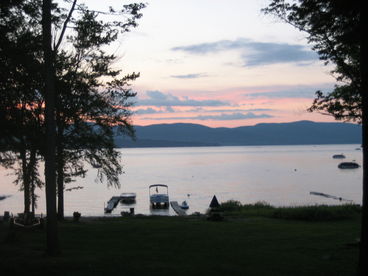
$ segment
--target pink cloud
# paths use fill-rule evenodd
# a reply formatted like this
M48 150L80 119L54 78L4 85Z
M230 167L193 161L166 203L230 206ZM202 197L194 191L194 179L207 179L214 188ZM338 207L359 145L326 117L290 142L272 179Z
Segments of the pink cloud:
M136 106L136 110L141 111L134 115L134 124L143 125L162 123L175 123L179 122L196 123L214 127L232 127L258 124L256 123L286 122L302 120L327 121L333 121L332 117L306 112L307 108L312 104L314 91L319 87L323 87L326 89L332 85L328 84L320 84L322 85L300 86L281 86L247 87L233 88L220 91L198 91L192 90L188 91L178 90L174 90L170 92L153 91L145 94L145 97L141 97L142 101Z

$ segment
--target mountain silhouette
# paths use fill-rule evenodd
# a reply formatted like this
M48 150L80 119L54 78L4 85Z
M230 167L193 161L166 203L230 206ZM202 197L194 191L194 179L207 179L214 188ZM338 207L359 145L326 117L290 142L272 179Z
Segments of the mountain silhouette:
M332 123L305 121L298 121L289 123L263 123L252 126L247 126L232 128L221 127L219 128L213 128L197 124L178 123L172 124L160 124L144 126L135 126L137 141L133 141L126 137L120 135L115 138L117 147L174 147L197 146L228 146L251 145L298 145L321 144L361 144L361 126L356 124L346 123Z

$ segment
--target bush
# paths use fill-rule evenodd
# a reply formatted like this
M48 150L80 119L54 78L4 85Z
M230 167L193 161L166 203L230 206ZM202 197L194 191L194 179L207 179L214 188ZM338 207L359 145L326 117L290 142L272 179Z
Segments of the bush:
M241 211L242 206L241 202L234 200L230 200L225 202L224 202L220 204L220 209L225 212Z
M276 218L304 220L315 221L336 220L341 219L346 219L358 214L361 210L360 206L354 205L326 206L328 205L318 205L314 206L292 207L282 207L278 208L273 212L272 217Z
M264 201L259 201L253 204L246 204L242 205L239 201L233 200L229 200L220 204L221 211L223 211L225 216L243 216L247 217L252 216L259 216L270 217L270 213L274 208L268 203Z
M81 213L77 212L73 212L73 220L74 222L78 222L81 216Z
M256 216L283 219L317 221L321 221L345 219L353 217L361 212L361 207L358 205L354 205L350 204L333 206L324 205L306 206L282 207L276 207L272 206L266 202L260 201L253 204L246 204L242 205L239 201L234 200L230 200L220 204L221 211L223 211L225 216L253 217Z
M242 206L243 208L248 209L273 209L275 208L268 203L264 201L259 201L253 204L246 204Z

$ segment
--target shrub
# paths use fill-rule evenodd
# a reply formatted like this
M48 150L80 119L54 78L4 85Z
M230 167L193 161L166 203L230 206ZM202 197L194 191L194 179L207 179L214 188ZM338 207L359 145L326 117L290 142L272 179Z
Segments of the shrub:
M308 206L296 207L281 207L274 210L272 217L276 218L289 219L316 221L332 220L345 219L349 218L359 213L361 209L360 206L350 204L348 205L331 206L323 205Z
M230 200L220 204L222 205L220 207L225 216L233 216L250 217L259 216L272 218L296 220L319 221L335 220L351 218L355 215L360 213L361 209L360 205L354 205L350 204L330 206L326 205L302 206L284 207L275 207L264 201L260 201L253 204L246 204L242 205L239 201L234 200Z
M74 222L78 222L81 216L81 213L77 212L73 212L73 220Z
M241 211L242 206L241 202L234 200L230 200L225 202L224 202L220 204L220 209L225 212Z

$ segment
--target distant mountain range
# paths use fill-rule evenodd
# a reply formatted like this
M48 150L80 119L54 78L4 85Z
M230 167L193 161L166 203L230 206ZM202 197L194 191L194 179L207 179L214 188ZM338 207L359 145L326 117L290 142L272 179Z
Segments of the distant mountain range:
M177 124L160 124L145 126L135 126L137 139L133 141L129 138L122 136L116 136L116 145L119 147L167 147L212 146L262 145L297 145L320 144L361 144L361 125L346 123L324 123L308 121L299 121L288 123L264 123L253 126L248 126L232 128L212 128L197 124L175 123Z

